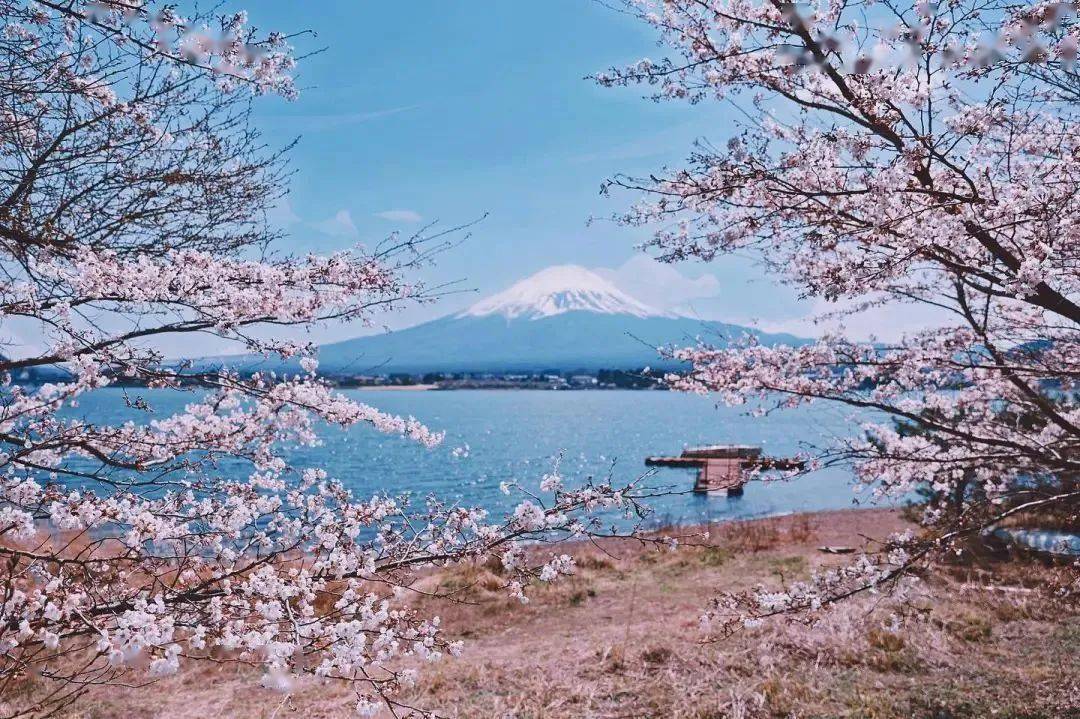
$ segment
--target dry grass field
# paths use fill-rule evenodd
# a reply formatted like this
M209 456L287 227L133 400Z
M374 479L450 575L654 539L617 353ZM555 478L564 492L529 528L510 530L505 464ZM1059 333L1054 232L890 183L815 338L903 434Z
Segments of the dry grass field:
M1052 719L1080 717L1080 612L1032 588L1055 569L1027 560L956 566L926 577L908 612L916 617L894 632L883 625L894 609L891 598L873 595L847 604L813 628L791 623L771 623L717 643L702 644L697 620L712 592L805 576L813 567L846 559L817 551L820 545L859 544L862 536L882 536L905 525L897 511L869 510L803 515L714 527L707 545L668 552L626 544L579 549L577 576L534 592L527 607L507 599L498 588L501 579L487 567L470 567L427 577L424 582L456 590L457 604L438 606L448 632L466 640L464 656L427 666L409 702L441 716L541 718L572 717L662 717L702 719L776 717L835 717L956 719L967 718ZM71 719L140 718L326 719L353 716L349 693L334 687L308 683L287 696L260 687L252 670L212 667L196 667L144 690L110 688L89 696L66 713Z

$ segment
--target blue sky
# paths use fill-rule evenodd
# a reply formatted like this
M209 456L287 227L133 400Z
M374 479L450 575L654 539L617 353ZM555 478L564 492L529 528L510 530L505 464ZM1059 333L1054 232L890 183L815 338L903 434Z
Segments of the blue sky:
M609 66L660 54L650 30L633 19L592 0L550 0L544 3L494 2L322 2L317 5L275 0L248 8L254 22L266 29L310 29L318 36L297 41L300 50L327 48L300 64L301 99L291 103L267 97L256 105L260 123L272 143L302 138L291 159L296 172L288 207L282 207L275 220L288 226L292 249L325 251L379 239L394 229L409 232L430 219L449 225L487 216L467 243L442 255L426 278L433 282L461 280L460 288L479 292L446 298L436 306L406 312L390 323L399 326L450 312L547 266L565 263L617 269L633 257L644 233L603 221L585 225L589 217L606 217L632 202L633 196L600 197L600 182L618 172L647 172L684 159L696 137L723 140L733 129L724 106L650 102L637 90L602 89L583 77ZM693 281L675 294L694 313L736 321L780 321L803 313L789 293L776 291L748 261L728 260L708 266L682 265L678 270ZM661 267L653 283L649 263L638 261L622 269L642 286L681 279ZM706 289L715 296L685 298Z

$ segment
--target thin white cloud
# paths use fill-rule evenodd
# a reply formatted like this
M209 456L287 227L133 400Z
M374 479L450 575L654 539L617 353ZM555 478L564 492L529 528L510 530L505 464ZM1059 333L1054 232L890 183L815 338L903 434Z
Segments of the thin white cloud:
M366 111L320 114L279 115L266 118L272 122L276 121L286 123L291 127L296 127L307 132L317 132L336 129L341 127L383 118L414 110L421 106L414 104L410 105Z
M849 300L830 302L819 299L808 305L808 311L805 316L777 321L762 321L760 329L771 332L785 332L799 336L819 336L826 333L839 334L858 341L874 340L887 342L899 340L902 336L931 328L945 326L955 322L955 317L943 309L921 303L895 303L864 309L854 314L842 315L836 314L846 309L858 307L859 303Z
M40 324L28 318L18 317L8 317L0 321L0 354L10 359L20 359L43 355L47 349L47 343L44 338L44 329Z
M828 332L839 332L855 340L878 339L887 341L898 339L901 335L941 324L948 319L942 312L920 305L895 305L875 308L839 319L832 314L856 303L834 303L821 300L800 300L793 289L775 283L759 265L746 258L727 256L719 258L708 265L710 271L691 278L679 269L687 266L660 263L645 255L636 255L617 268L599 268L597 272L640 301L669 312L703 320L710 320L754 327L766 332L787 333L805 337L819 336Z
M300 223L301 219L295 212L290 201L286 198L284 198L267 212L268 221L272 225L279 228L286 228Z
M721 284L714 275L706 273L694 278L685 275L672 265L658 262L642 253L633 256L617 269L599 268L595 272L612 282L621 289L646 304L670 311L676 311L695 299L716 297L722 290Z
M326 234L334 237L351 238L356 238L359 234L358 230L348 210L342 209L337 212L333 217L313 224L318 230Z
M709 271L692 278L681 270L695 265L661 263L644 254L637 254L617 268L596 268L596 272L636 299L662 310L703 320L712 320L754 327L765 332L788 333L803 337L814 337L829 333L838 333L855 340L895 341L901 336L955 321L945 310L921 304L893 304L871 308L850 315L836 316L836 312L859 306L855 301L828 302L821 299L800 300L793 289L775 283L761 266L750 259L736 256L722 256L707 265Z
M421 222L424 218L417 212L410 209L393 209L375 213L375 216L391 222L399 222L415 224Z

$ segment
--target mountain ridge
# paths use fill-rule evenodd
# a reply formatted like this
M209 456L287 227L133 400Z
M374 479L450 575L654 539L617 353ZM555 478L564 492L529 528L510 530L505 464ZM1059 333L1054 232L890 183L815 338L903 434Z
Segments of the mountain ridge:
M808 340L784 333L768 333L744 326L677 315L648 306L590 270L574 265L551 266L459 312L404 329L321 345L318 352L321 374L341 376L383 374L542 372L546 370L595 372L602 369L623 370L649 366L673 370L684 365L660 356L659 347L693 344L702 339L720 347L748 334L767 344L802 344ZM249 356L210 358L206 360L238 370L299 371L299 361Z

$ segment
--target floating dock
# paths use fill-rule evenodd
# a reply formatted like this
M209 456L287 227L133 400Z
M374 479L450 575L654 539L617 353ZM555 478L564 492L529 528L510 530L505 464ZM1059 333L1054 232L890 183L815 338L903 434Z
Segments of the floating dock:
M713 445L685 449L679 457L646 457L645 466L655 466L698 469L694 492L707 493L724 491L729 496L740 496L752 470L786 470L803 468L803 462L789 459L763 457L761 447L746 445Z

